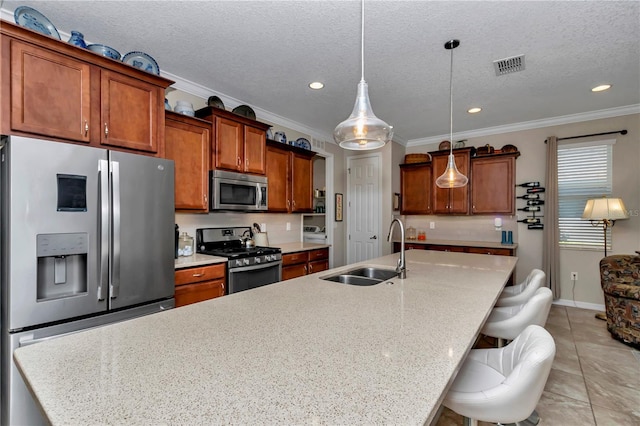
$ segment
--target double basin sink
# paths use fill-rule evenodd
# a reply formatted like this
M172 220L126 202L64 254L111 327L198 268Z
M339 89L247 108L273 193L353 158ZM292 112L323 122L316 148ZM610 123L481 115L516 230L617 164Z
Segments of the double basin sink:
M374 285L398 276L398 274L395 270L371 267L359 267L359 268L320 278L322 279L335 282L353 285L366 286Z

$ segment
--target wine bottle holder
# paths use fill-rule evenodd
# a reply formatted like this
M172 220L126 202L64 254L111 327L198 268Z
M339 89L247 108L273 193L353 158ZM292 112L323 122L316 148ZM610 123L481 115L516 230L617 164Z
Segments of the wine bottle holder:
M545 203L542 197L545 192L545 188L540 186L540 182L534 181L532 182L526 182L522 184L514 185L518 188L526 189L526 193L520 196L516 196L516 200L522 200L525 204L521 208L517 208L518 211L523 211L531 214L522 220L516 220L518 222L527 224L527 229L540 230L544 229L544 225L542 221L543 216L542 211Z

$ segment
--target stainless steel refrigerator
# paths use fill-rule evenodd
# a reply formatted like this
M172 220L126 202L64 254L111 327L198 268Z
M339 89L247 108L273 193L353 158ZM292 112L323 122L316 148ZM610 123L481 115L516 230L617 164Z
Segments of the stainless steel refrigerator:
M169 160L77 145L12 136L0 136L0 204L1 356L1 425L37 425L44 420L14 364L12 354L16 348L82 330L157 312L174 307L174 163Z

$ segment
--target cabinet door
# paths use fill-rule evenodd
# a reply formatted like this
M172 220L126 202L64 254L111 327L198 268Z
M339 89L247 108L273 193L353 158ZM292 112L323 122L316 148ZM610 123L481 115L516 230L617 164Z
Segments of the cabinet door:
M288 212L290 208L290 185L289 181L290 169L290 165L289 152L267 146L266 165L266 175L268 179L268 212Z
M308 273L310 274L327 270L329 269L329 265L328 260L319 260L317 261L309 262L308 267Z
M266 170L266 135L264 130L244 125L244 171L246 172L264 175Z
M431 164L417 166L405 166L400 168L401 176L401 199L400 214L431 214Z
M459 188L450 189L446 188L440 188L435 185L435 180L445 172L448 161L448 155L434 155L432 159L432 172L434 195L432 209L433 213L440 214L468 214L469 208L468 198L469 196L469 185ZM454 156L457 168L465 176L469 177L470 152L466 150L461 152L454 152Z
M291 212L313 212L313 162L311 158L300 155L296 153L292 153L292 168L291 175L292 201Z
M59 54L11 39L11 101L10 123L13 130L84 142L90 142L90 65Z
M177 286L175 290L175 304L176 308L190 304L199 302L222 296L225 294L225 281L223 280L208 281Z
M303 264L288 266L282 268L282 281L295 278L303 276L307 274L307 263Z
M446 188L440 188L435 185L435 180L445 172L448 160L448 156L444 155L434 156L432 158L432 171L433 193L432 213L437 214L445 214L449 213L450 189Z
M213 161L216 169L225 169L233 171L241 171L243 166L243 147L244 143L243 126L242 124L225 118L215 117L215 151Z
M175 161L175 210L189 210L195 212L208 212L208 196L210 132L207 126L182 122L182 118L178 121L167 117L165 124L165 157Z
M472 214L508 214L513 215L515 211L514 189L515 187L514 178L515 156L502 156L498 157L474 158L471 163L471 192Z
M163 141L164 131L164 124L163 91L158 87L143 81L110 71L101 70L101 100L100 141L102 145L113 146L154 153L158 153L160 141Z

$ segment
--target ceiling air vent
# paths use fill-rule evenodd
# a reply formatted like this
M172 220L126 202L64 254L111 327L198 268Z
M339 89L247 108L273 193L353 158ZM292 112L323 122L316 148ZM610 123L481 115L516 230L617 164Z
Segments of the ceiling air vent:
M523 71L525 68L525 59L524 55L515 56L493 61L494 66L495 70L497 76L505 75L511 73Z

